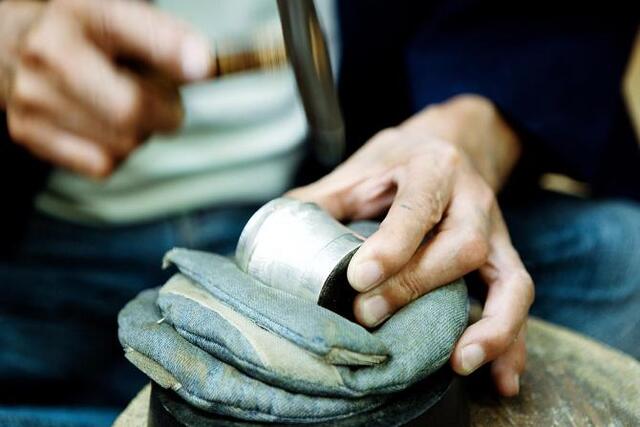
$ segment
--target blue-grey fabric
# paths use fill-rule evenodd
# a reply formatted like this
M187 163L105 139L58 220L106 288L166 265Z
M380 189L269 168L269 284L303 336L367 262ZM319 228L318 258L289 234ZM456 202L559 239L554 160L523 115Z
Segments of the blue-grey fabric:
M165 265L175 264L182 273L201 285L211 294L240 313L250 318L263 328L285 337L299 346L321 356L328 356L332 350L343 350L386 357L388 351L384 343L370 334L363 327L351 322L345 322L343 318L314 304L278 289L267 286L240 270L232 260L219 256L202 252L176 248L165 255Z
M119 317L119 336L128 359L160 385L174 390L189 403L204 410L227 416L250 420L270 422L318 422L347 416L374 408L384 402L384 396L359 399L345 399L316 396L290 392L263 382L246 375L186 340L167 322L161 322L162 316L156 304L158 290L148 290L143 292L123 309Z
M128 359L162 386L173 389L188 402L205 410L249 420L277 422L317 422L344 417L374 408L384 402L390 393L400 391L431 374L446 362L467 321L467 296L465 283L459 281L431 292L402 309L375 331L370 331L313 303L265 285L241 271L232 259L208 253L175 248L165 256L165 265L175 264L179 271L159 290L145 291L122 311L119 317L120 339ZM355 226L366 235L375 229L369 224Z

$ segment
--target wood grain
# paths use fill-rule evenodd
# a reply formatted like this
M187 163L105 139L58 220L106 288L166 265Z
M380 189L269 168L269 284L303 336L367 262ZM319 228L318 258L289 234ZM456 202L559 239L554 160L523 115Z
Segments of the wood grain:
M472 425L477 426L595 426L607 425L620 426L640 426L640 363L631 357L570 331L539 320L531 319L528 323L527 349L529 359L527 369L521 381L521 392L518 397L509 399L498 398L495 393L487 392L491 387L489 377L481 375L468 384L472 399L471 413Z

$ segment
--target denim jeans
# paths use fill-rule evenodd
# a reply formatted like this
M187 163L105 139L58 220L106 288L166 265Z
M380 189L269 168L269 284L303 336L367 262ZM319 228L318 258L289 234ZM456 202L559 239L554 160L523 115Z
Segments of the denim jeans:
M535 283L536 297L531 314L581 332L640 359L640 203L617 199L589 200L547 192L539 192L522 203L502 207L512 239Z
M21 426L9 420L25 419L32 410L34 420L43 419L43 409L54 406L75 409L77 423L64 416L58 425L84 425L99 426L101 417L91 416L83 408L111 409L113 417L145 381L145 377L125 360L117 336L116 316L119 310L141 290L164 283L170 274L159 269L163 254L175 245L220 253L231 253L243 226L255 207L207 211L137 226L102 229L74 225L40 216L34 217L24 245L16 260L0 260L0 425ZM640 204L623 200L586 200L540 192L522 204L502 206L513 239L536 283L536 301L532 309L533 314L580 331L640 358ZM57 413L53 408L50 420L58 420Z
M240 231L257 206L223 209L214 209L136 226L101 228L80 226L38 215L33 217L21 251L15 259L0 261L0 426L109 426L115 417L148 379L124 358L117 337L117 312L142 290L160 285L172 275L161 268L163 254L176 245L225 254L233 253Z

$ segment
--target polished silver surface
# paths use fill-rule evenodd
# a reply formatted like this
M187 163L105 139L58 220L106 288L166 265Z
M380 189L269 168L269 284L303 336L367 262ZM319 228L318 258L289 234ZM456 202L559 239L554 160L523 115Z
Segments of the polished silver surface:
M345 134L343 120L335 87L330 58L324 33L320 25L313 0L278 0L279 13L288 57L293 67L306 116L309 123L310 133L317 159L325 166L336 166L343 158L345 151Z
M336 311L350 311L351 304L348 300L353 298L354 294L346 279L346 270L349 260L365 239L336 220L315 204L287 198L279 198L271 201L258 210L249 221L242 232L236 251L236 259L241 269L264 283ZM339 313L347 315L351 313Z

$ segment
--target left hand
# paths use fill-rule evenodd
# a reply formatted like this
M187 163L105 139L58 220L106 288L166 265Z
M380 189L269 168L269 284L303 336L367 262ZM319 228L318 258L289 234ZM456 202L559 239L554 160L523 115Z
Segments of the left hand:
M451 361L454 370L465 376L491 360L492 372L499 391L504 395L516 395L519 390L519 375L524 369L526 354L524 337L527 314L534 294L532 281L513 246L496 200L496 193L508 175L521 151L516 137L489 102L480 97L464 96L427 109L399 126L381 131L336 170L313 184L290 191L289 196L317 203L339 220L351 220L375 217L388 210L379 230L364 243L354 256L348 268L348 280L360 293L354 304L355 318L365 326L377 326L406 304L426 293L476 270L488 286L488 294L481 320L469 327L456 345Z

